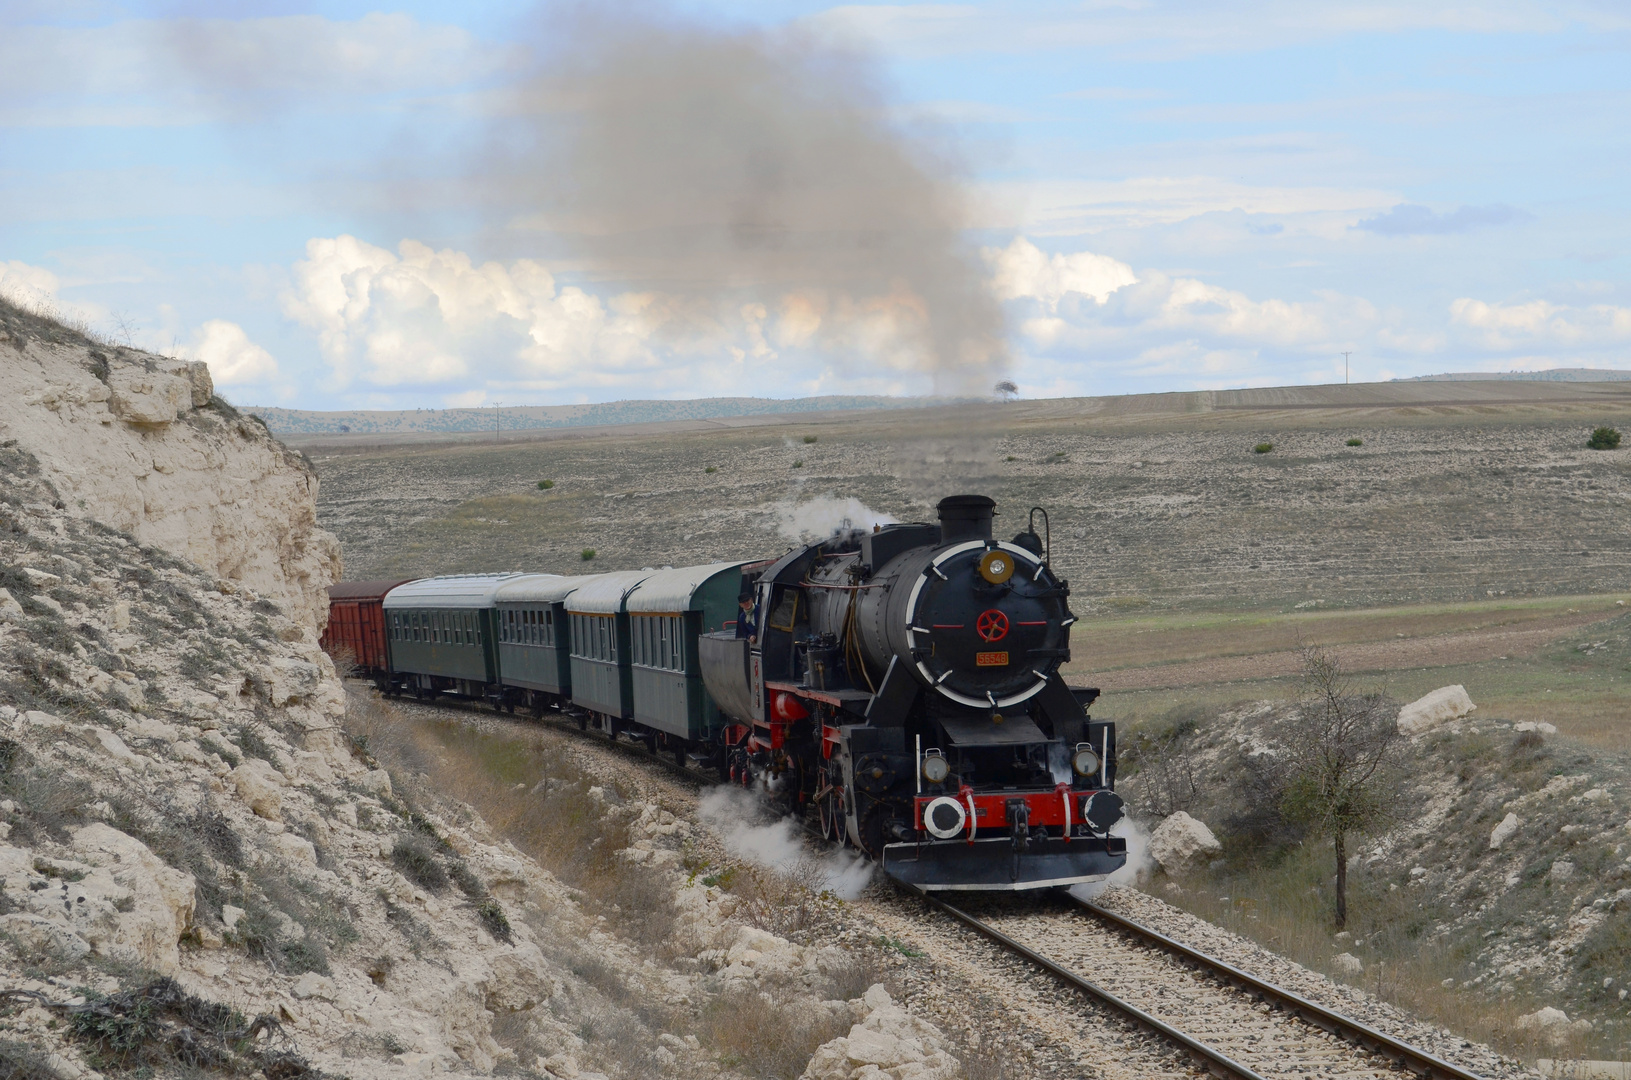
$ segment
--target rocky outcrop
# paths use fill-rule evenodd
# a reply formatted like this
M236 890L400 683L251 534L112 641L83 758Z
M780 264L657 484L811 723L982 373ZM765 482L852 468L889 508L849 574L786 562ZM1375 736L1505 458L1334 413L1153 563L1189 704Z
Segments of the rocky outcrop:
M1182 811L1177 811L1164 820L1151 835L1148 853L1166 873L1177 877L1221 853L1221 844L1205 824Z
M1563 1046L1572 1039L1589 1034L1592 1029L1591 1022L1583 1020L1571 1022L1564 1011L1553 1007L1544 1007L1538 1011L1518 1017L1513 1025L1517 1030L1530 1033L1553 1047Z
M957 1060L949 1053L948 1043L940 1029L898 1007L882 985L874 985L855 1004L867 1009L864 1019L852 1026L848 1034L819 1046L800 1080L949 1080L961 1074Z
M1404 706L1399 713L1397 723L1399 731L1407 735L1416 735L1424 733L1452 720L1458 719L1473 712L1476 707L1461 684L1439 688Z
M339 576L339 543L316 522L317 478L306 461L277 442L257 418L241 416L214 394L207 366L98 343L0 300L0 441L12 440L37 458L66 510L93 518L206 569L232 585L273 601L300 626L319 629L326 618L326 586Z

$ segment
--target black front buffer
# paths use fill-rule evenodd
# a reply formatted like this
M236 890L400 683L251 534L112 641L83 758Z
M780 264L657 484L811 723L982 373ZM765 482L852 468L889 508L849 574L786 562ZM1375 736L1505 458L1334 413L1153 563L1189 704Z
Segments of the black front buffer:
M925 891L1014 891L1068 886L1104 878L1126 864L1126 839L1121 837L1079 837L1071 839L1030 837L1022 850L1013 836L1000 834L992 839L931 841L885 845L881 862L886 873L903 883Z

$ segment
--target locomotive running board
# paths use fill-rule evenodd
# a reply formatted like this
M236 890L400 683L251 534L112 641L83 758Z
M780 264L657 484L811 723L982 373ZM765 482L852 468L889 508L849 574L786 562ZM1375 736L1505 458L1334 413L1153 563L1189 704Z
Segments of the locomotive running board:
M891 844L884 846L882 864L887 875L911 887L926 891L1016 891L1067 886L1106 877L1126 864L1126 839L1121 837L1032 840L1027 850L1016 853L1011 837L1005 835L972 843L963 840Z

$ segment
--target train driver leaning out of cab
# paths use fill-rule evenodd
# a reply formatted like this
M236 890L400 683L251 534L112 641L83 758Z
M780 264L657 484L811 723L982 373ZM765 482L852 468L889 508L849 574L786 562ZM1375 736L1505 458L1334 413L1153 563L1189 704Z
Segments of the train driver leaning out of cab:
M739 611L735 626L735 637L741 639L747 639L756 644L757 628L754 612L754 602L751 594L744 594L739 599Z

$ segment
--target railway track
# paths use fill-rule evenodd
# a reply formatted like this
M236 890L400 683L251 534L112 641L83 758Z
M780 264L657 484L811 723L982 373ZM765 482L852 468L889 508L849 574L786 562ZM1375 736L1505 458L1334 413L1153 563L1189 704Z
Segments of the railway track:
M1090 902L1071 899L1073 918L1060 918L1059 909L991 904L979 914L930 894L919 894L931 905L1106 1007L1181 1048L1198 1067L1230 1080L1278 1080L1282 1078L1379 1078L1393 1076L1401 1069L1431 1080L1480 1080L1478 1075L1324 1007Z

